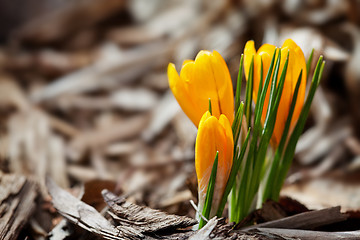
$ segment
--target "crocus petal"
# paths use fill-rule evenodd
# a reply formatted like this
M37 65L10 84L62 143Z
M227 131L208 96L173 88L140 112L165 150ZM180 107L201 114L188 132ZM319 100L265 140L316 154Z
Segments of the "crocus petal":
M217 119L213 115L209 117L201 120L197 136L196 144L195 149L195 165L198 181L199 196L204 200L210 175L211 173L212 167L216 154L216 133L215 133L217 126Z
M186 88L186 84L182 78L180 78L175 68L174 64L170 63L168 66L168 72L169 86L174 95L176 99L187 116L192 120L195 125L197 125L200 120L199 113L198 115L198 111L195 106L195 105L190 97Z
M258 89L259 89L260 81L261 62L262 60L263 66L263 84L264 84L267 73L270 66L273 55L275 51L275 46L268 44L263 44L259 49L257 53L256 58L254 69L254 96L253 94L254 101L256 104ZM271 87L271 82L268 87L264 103L264 106L262 114L262 119L265 120L266 116L267 108L269 100Z
M215 82L219 100L220 102L220 112L226 115L232 125L234 118L234 100L233 87L229 71L227 66L224 60L218 52L214 51L213 53L212 64Z
M192 75L190 77L191 81L188 82L188 88L189 92L196 100L201 115L208 110L208 100L211 99L212 105L212 112L214 116L219 117L221 113L220 114L220 109L219 98L216 86L213 68L211 63L212 53L208 51L200 51L197 56L191 70ZM181 70L188 72L188 68L185 68L190 64L188 64Z
M255 48L254 41L251 40L246 43L244 50L244 62L245 76L247 81L250 69L251 63L254 56L255 59L256 54L256 50ZM254 64L255 66L255 61Z
M306 88L306 80L307 76L306 67L306 63L305 58L303 52L299 46L292 40L291 39L287 39L284 43L282 47L282 48L291 50L290 51L290 55L292 56L289 60L289 64L291 67L290 69L292 77L291 85L292 92L292 96L294 92L296 87L297 80L302 69L302 72L303 70L301 84L299 90L296 104L292 120L292 124L294 124L297 120L299 116L304 103ZM296 63L292 63L295 62L296 60ZM291 66L290 64L291 61Z
M197 127L201 118L201 117L208 109L210 98L212 105L212 112L215 117L219 118L221 114L225 114L232 123L234 116L234 103L232 83L228 69L224 60L219 53L202 50L197 55L194 61L192 60L187 60L183 62L180 76L174 77L169 72L169 84L172 90L177 88L171 87L177 85L176 83L172 83L172 81L179 81L182 89L185 93L181 95L187 95L188 99L175 96L184 111ZM174 92L174 95L180 95L182 94ZM189 101L191 104L191 109L186 106L190 106Z
M289 61L285 81L281 99L279 105L277 117L273 135L273 140L276 145L280 142L286 121L288 117L288 114L298 78L302 69L303 71L302 79L301 83L291 123L291 127L295 124L299 116L304 102L306 86L306 65L305 58L300 48L291 39L287 39L284 43L281 49L281 57L280 72L282 71L286 60L287 55L289 52Z
M222 163L223 166L225 166L226 172L226 179L229 177L231 168L232 166L234 141L233 138L232 129L229 121L226 116L222 114L219 119L219 123L223 128L225 132L226 142L226 147L225 149L226 155L225 159L227 159L227 161Z

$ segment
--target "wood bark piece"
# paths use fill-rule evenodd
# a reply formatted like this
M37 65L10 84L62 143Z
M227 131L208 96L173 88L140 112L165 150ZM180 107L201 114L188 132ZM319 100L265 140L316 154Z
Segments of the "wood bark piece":
M110 192L104 189L102 193L107 204L109 205L110 209L108 212L113 219L119 224L118 228L131 227L142 233L156 232L164 230L175 230L179 228L183 228L191 226L198 222L194 219L183 216L179 216L173 215L146 207L137 205L126 201L124 198L120 198Z
M360 231L338 232L325 232L317 231L301 230L289 229L267 228L260 228L256 231L260 232L272 234L276 234L284 237L285 238L295 238L303 240L325 239L328 240L339 240L343 239L350 240L356 240L360 239Z
M200 231L181 231L177 228L182 228L194 225L197 221L191 218L172 215L146 207L142 207L128 202L124 199L116 196L107 190L103 190L103 196L110 208L108 212L111 217L119 224L118 229L125 227L131 228L143 233L146 240L165 239L188 239L192 240L199 239L230 239L228 238L243 240L247 239L260 240L265 240L270 239L275 240L284 240L297 239L295 238L284 238L276 234L255 232L236 232L232 231L232 226L225 223L225 219L219 219L213 218ZM176 233L170 233L176 231Z
M348 215L340 212L340 206L320 210L307 212L284 218L252 226L241 229L244 230L248 230L258 228L275 228L298 229L314 229L314 228L334 223L344 221L348 218Z
M205 240L216 239L221 240L221 239L244 240L295 240L299 239L295 237L283 237L282 235L278 234L256 231L248 232L232 231L233 225L231 224L226 224L225 218L221 218L219 219L213 218L200 230L196 231L192 236L190 236L189 240Z
M75 197L58 186L52 180L48 178L46 182L49 193L52 198L52 202L54 206L61 215L71 222L88 231L101 236L106 239L137 239L145 237L141 233L134 229L125 227L119 229L116 228L98 212L92 207L79 200Z
M45 197L48 194L45 186L45 177L48 175L52 177L61 187L67 187L69 183L66 173L65 145L64 140L62 137L53 132L48 118L42 111L38 111L34 109L18 112L12 115L8 122L7 126L9 133L9 146L8 144L9 167L10 171L19 174L30 175L38 181L41 192Z
M22 228L28 221L30 217L35 209L35 200L38 194L35 184L27 180L24 176L20 176L12 174L0 174L0 239L3 240L12 239L16 239Z

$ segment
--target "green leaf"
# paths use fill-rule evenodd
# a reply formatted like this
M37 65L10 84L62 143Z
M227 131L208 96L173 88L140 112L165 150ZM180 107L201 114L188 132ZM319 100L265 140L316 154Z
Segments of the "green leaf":
M286 142L290 127L293 114L296 104L298 94L302 78L303 71L301 70L297 81L295 90L292 99L288 115L283 132L283 134L277 149L272 163L270 169L269 175L267 179L265 179L266 181L263 195L262 196L262 202L270 198L274 198L271 196L275 196L279 194L273 194L276 188L272 187L276 184L275 181L274 181L278 170L280 166L279 164ZM272 200L278 200L276 197Z
M243 144L241 147L241 151L239 156L234 158L233 164L231 170L228 181L226 185L222 199L217 212L217 216L221 218L227 199L229 194L235 182L237 174L238 174L240 166L245 154L248 143L248 142L250 135L250 130L249 128L247 135Z
M237 112L235 116L235 118L233 124L233 129L232 127L233 133L234 144L234 148L235 150L238 142L238 140L240 135L243 118L244 107L244 103L242 102L241 102Z
M267 112L264 124L264 132L267 128L268 123L269 125L269 119L272 112L271 111L271 110L273 107L276 97L275 90L276 92L277 81L280 68L281 56L281 51L279 51L278 54L277 62L276 63L274 73L272 77L271 87L270 92L269 101L268 105Z
M277 49L275 49L266 77L264 87L260 88L259 86L259 90L257 94L257 101L255 107L255 113L253 133L253 137L250 146L250 152L254 152L254 158L256 158L256 154L257 150L256 146L258 142L258 137L261 131L262 131L261 118L262 114L267 91L273 71L274 64L276 55ZM261 79L260 86L264 85L263 84Z
M212 109L211 100L209 97L208 101L209 99L209 108L208 109L211 115L212 115Z
M285 81L289 59L289 52L288 52L281 75L279 81L278 86L273 88L273 96L270 96L268 113L265 122L264 126L263 135L260 141L257 156L255 160L255 165L253 177L251 181L250 193L247 200L248 204L253 201L253 199L258 189L260 182L260 173L264 163L268 146L274 129L277 115L278 108L282 94L283 89ZM276 79L278 70L276 70L274 76L273 83ZM270 106L272 101L274 105ZM272 100L271 98L272 97L276 100Z
M257 190L259 179L257 179L258 174L256 172L255 168L261 168L262 164L258 164L256 159L259 157L255 156L259 154L257 146L257 138L255 141L254 135L250 143L250 148L248 152L247 156L244 161L243 171L240 177L240 182L238 188L237 205L235 210L230 209L236 213L231 215L234 217L230 220L237 222L247 215L249 211L255 194ZM276 62L275 71L272 75L273 65L268 71L267 76L265 80L265 84L261 92L264 94L257 94L260 95L259 103L264 102L265 97L267 92L266 85L268 86L272 76L272 87L271 87L269 104L270 106L270 101L275 101L271 98L275 98L276 82L280 66L280 51L277 53L278 57ZM257 128L256 131L261 132L262 127L261 124L257 124ZM263 142L264 154L264 158L266 153L267 147ZM250 100L252 99L246 98L245 105L248 105ZM256 110L256 114L259 114L261 109L258 107ZM262 116L258 115L258 119L262 120L261 117ZM275 62L276 53L273 57ZM249 89L248 85L246 89Z
M263 76L263 65L262 56L261 58L260 73L260 85L259 83L258 93L262 91L264 81Z
M280 192L281 187L286 177L286 175L291 164L293 157L295 153L296 145L305 125L308 114L309 113L311 104L317 88L320 82L323 70L325 65L325 61L323 61L323 57L321 56L318 61L314 74L308 95L305 102L296 125L290 137L283 156L281 163L282 168L277 176L276 181L276 188L277 186L276 192Z
M211 211L213 198L216 180L217 171L218 163L218 152L217 151L210 176L206 194L204 206L202 211L202 215L207 219L209 219L209 216ZM200 218L199 229L203 227L206 224L204 219L202 218Z
M250 66L246 87L245 102L245 111L246 123L248 128L251 128L252 110L252 98L253 92L254 70L254 57L253 55L252 60ZM251 174L248 170L251 164L251 158L252 154L248 154L248 155L244 163L244 165L243 170L244 174L240 176L240 191L238 191L239 196L237 197L237 201L235 201L239 204L241 204L245 201L241 200L246 197L245 196L246 192L244 186L247 182L243 180L249 178L249 176L247 175ZM239 206L235 207L231 206L236 212L242 211L243 207ZM239 215L240 214L236 213L231 216L235 216L237 219Z
M311 65L313 58L314 54L314 50L313 48L310 54L309 58L307 62L306 67L307 72L306 73L307 79L309 78Z
M261 118L263 110L264 100L265 102L266 95L272 75L274 84L272 86L274 92L276 84L275 84L274 77L277 77L277 74L273 74L275 60L277 53L277 49L275 49L268 71L265 80L264 86L258 90L257 101L255 107L255 111L253 135L250 143L250 147L245 166L244 175L241 182L240 187L242 192L239 192L239 201L242 201L244 205L241 208L240 216L238 216L238 221L248 212L247 208L252 204L249 203L251 196L250 192L253 192L252 188L254 182L253 183L251 179L255 177L255 173L253 173L255 167L258 150L257 146L260 133L262 131ZM280 61L279 59L277 62L277 71L279 71ZM260 84L262 86L262 79Z
M261 116L263 111L264 103L266 96L266 95L270 81L273 71L274 65L277 49L275 49L269 68L265 79L264 87L261 90L259 87L258 98L257 103L255 107L255 126L258 126L261 122Z
M251 116L252 112L251 109L253 89L253 84L254 78L253 80L254 72L254 57L252 57L252 59L249 72L248 75L248 80L246 86L245 105L245 113L247 121L247 126L250 127L251 127Z
M238 74L237 81L236 89L235 102L235 112L237 112L241 101L240 98L241 92L241 88L243 76L243 65L244 57L242 53L240 61Z

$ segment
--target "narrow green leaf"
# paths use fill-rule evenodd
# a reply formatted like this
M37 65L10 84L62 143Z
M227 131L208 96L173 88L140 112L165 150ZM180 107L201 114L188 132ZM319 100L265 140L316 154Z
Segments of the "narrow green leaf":
M207 219L209 219L210 211L211 211L213 198L216 180L217 169L218 165L218 153L217 151L210 176L206 194L204 206L202 211L202 215ZM202 218L200 218L199 229L203 227L206 224L204 219Z
M233 210L237 213L231 215L235 217L230 221L238 222L245 216L248 211L247 206L246 208L247 203L246 200L249 193L249 188L251 179L253 175L253 167L252 169L254 157L252 151L247 151L247 155L245 159L243 159L242 164L242 170L240 176L240 182L238 188L237 194L237 198L238 204L234 207L237 209Z
M258 137L261 131L262 131L261 118L263 110L264 103L272 74L276 55L277 49L275 49L266 77L264 86L263 86L260 91L260 87L259 90L257 94L257 101L255 107L254 116L254 125L253 136L250 145L250 152L253 152L254 158L255 160L256 158L257 148L256 148L258 141ZM262 86L262 79L260 85ZM261 62L262 64L262 59Z
M244 104L245 103L241 102L237 112L235 118L233 125L233 134L234 144L234 148L236 148L241 131L242 122L243 120Z
M262 90L264 81L263 76L263 65L262 56L261 58L260 73L260 82L258 90L258 92L259 94Z
M256 186L257 184L250 179L256 178L254 170L256 167L256 160L258 152L257 143L258 145L258 139L259 135L262 130L261 119L263 108L264 103L269 84L270 84L271 76L273 76L273 80L274 84L272 86L274 92L275 84L274 77L277 77L277 74L273 74L274 65L277 52L277 49L275 49L265 80L263 88L258 92L257 102L255 106L255 110L254 125L253 136L250 143L250 147L247 161L250 163L251 169L247 168L246 170L247 172L243 181L247 181L242 186L244 194L241 197L245 205L250 205L247 199L251 199L251 192L255 192L251 188ZM279 71L280 61L278 57L277 66L277 71ZM245 215L247 210L241 214L242 215ZM248 207L243 206L244 209ZM240 216L240 220L243 216Z
M239 217L239 215L242 215L243 206L241 206L244 202L247 192L246 191L246 184L248 184L247 180L245 179L249 179L249 175L251 176L250 168L252 164L252 158L253 154L251 153L250 152L244 162L243 173L240 177L240 183L237 200L238 204L236 208L237 213L232 215L236 216L234 217L236 222ZM246 119L247 127L251 128L252 110L252 98L253 92L254 70L254 57L253 55L252 60L250 66L246 87L245 102L245 115Z
M212 109L211 100L209 97L209 109L208 109L211 115L212 115Z
M247 200L248 203L252 201L258 189L260 182L259 175L263 166L266 155L267 150L275 125L277 114L278 108L282 94L283 89L288 65L289 57L289 53L288 53L279 81L278 86L271 90L274 92L273 94L274 101L270 98L269 102L273 101L273 105L268 107L272 108L268 110L268 115L264 125L263 135L260 140L257 157L255 160L255 164L254 173L251 182L250 189L250 193ZM277 73L280 70L276 70L274 75L274 79L272 81L274 82L277 76Z
M321 56L318 61L314 74L308 95L305 102L296 125L290 137L283 156L281 163L282 167L279 174L277 175L276 184L276 188L277 186L276 192L280 192L281 187L286 177L286 175L291 164L293 157L295 153L296 145L305 125L308 114L309 113L311 104L317 88L320 82L323 70L325 65L325 61L323 61L323 57Z
M238 174L240 166L245 154L248 143L248 142L250 135L250 130L249 128L247 135L243 144L241 147L241 151L239 156L238 157L234 157L233 166L232 166L228 181L226 185L222 199L217 212L217 216L221 218L227 199L229 194L235 182L237 174Z
M237 81L236 89L235 102L235 112L237 112L240 105L241 99L240 101L241 89L243 77L243 65L244 57L242 53L240 61L238 74Z
M261 122L261 116L263 111L264 103L266 96L266 95L270 81L273 71L277 49L275 49L269 68L266 76L264 85L262 89L258 91L258 98L255 111L255 124L256 126L260 124Z
M314 54L314 49L312 49L312 50L306 65L306 72L307 70L306 74L307 78L309 78L311 66Z
M276 183L275 182L276 175L278 170L280 166L279 165L280 159L284 149L289 131L290 130L291 122L294 111L296 105L297 99L298 94L302 78L303 71L301 70L300 74L297 81L294 93L292 99L288 115L283 132L283 134L277 149L272 163L270 169L269 175L267 179L266 178L266 183L262 197L262 202L276 195L277 194L270 194L275 191L275 188L273 187ZM275 200L279 200L277 199L272 199Z
M254 78L253 80L254 72L254 57L253 57L251 62L250 69L248 75L248 80L246 86L245 105L245 114L247 121L247 126L250 127L251 127L251 116L252 112L251 110L252 98L253 84Z
M280 68L281 56L281 51L278 52L278 57L276 63L274 73L272 77L270 93L268 106L267 108L267 112L264 124L264 130L268 127L266 127L269 121L270 116L272 107L273 107L275 101L276 95L275 93L277 85L277 81Z

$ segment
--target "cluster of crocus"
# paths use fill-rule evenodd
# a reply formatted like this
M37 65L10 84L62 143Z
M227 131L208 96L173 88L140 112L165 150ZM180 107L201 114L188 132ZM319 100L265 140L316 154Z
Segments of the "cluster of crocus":
M282 185L295 152L295 147L302 131L309 111L310 105L321 77L325 63L320 56L313 78L306 101L304 103L305 95L306 81L312 58L312 53L307 64L301 49L289 38L280 49L266 43L256 52L253 40L249 41L245 47L244 54L241 58L235 100L229 71L225 62L218 52L200 51L195 60L185 60L179 76L173 64L169 64L168 69L169 85L175 97L186 114L198 128L195 150L195 163L198 182L199 204L199 214L206 218L210 218L216 215L220 217L231 191L229 210L231 221L238 222L252 210L257 202L259 208L266 199L270 198L277 200ZM247 82L245 102L240 101L242 74L244 68ZM269 146L273 147L273 151L268 151Z

